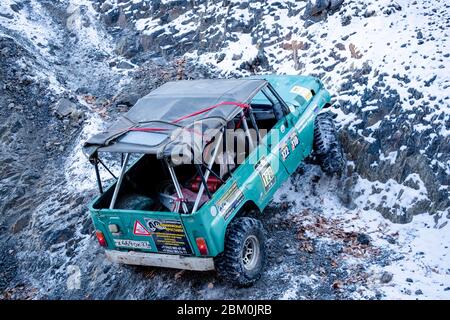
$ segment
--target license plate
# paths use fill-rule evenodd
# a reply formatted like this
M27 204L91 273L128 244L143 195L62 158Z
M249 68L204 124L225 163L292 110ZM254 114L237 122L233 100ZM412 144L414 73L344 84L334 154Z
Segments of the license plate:
M151 249L149 242L145 241L124 240L122 239L115 239L114 242L117 247L121 247L139 249Z

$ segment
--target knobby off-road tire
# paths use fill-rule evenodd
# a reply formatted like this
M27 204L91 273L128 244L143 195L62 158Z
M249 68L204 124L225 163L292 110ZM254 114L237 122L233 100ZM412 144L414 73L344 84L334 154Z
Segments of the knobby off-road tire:
M225 238L224 251L215 258L215 267L220 277L237 286L244 287L252 286L261 276L265 265L266 255L266 240L265 231L261 222L255 218L245 217L240 217L231 222L227 229Z
M314 138L314 154L324 172L330 175L342 173L345 167L345 157L341 146L337 136L337 131L333 119L333 115L329 112L318 114L315 121Z

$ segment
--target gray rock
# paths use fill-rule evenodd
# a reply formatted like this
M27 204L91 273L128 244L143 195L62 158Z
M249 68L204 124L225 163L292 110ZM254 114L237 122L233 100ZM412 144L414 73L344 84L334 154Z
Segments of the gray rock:
M365 11L363 16L366 18L368 18L374 16L376 12L374 11L376 10L370 9L369 11L369 9Z
M68 99L62 98L56 103L55 108L55 112L58 117L62 118L70 115L77 110L76 105Z
M398 11L401 11L402 9L401 4L400 6L399 4L395 2L391 4L388 6Z
M357 235L357 242L362 245L369 245L371 241L371 237L366 234L361 233Z
M338 184L339 188L337 191L337 195L339 199L342 203L345 206L350 209L354 209L356 208L356 204L354 202L355 195L353 193L353 188L357 181L358 177L357 175L353 174L349 176L351 177L346 177L339 180Z
M344 0L330 0L329 3L329 10L334 11L338 10L341 6L343 4Z
M414 88L410 88L406 91L411 94L414 99L418 100L424 97L423 93Z
M23 215L13 224L12 228L12 232L14 233L18 233L28 226L30 218L28 215Z
M240 60L242 58L243 54L241 53L239 54L233 54L232 59L232 60L237 61L235 60Z
M322 13L328 9L330 5L330 0L309 0L306 6L305 10L305 14L313 16L318 15Z
M124 60L121 61L117 64L117 68L122 69L133 69L134 67L133 65L128 62Z
M105 2L101 5L100 10L100 12L104 13L112 9L113 7L109 2Z
M85 117L85 112L80 110L76 110L70 114L70 119L75 122L81 122Z
M82 86L82 87L77 88L75 92L77 93L75 94L88 94L89 91L87 87Z
M0 17L3 17L9 19L14 19L14 16L12 14L6 13L0 13Z
M336 11L340 8L344 1L345 0L309 0L305 8L305 12L304 16L307 17L319 16L328 12L332 12Z
M20 2L16 3L14 3L10 5L10 7L13 11L18 12L24 7L24 3Z
M350 24L352 19L352 16L350 15L343 15L341 18L341 24L342 26L346 26Z
M120 105L133 106L141 96L138 92L134 92L131 90L129 91L124 91L119 94L116 99L117 103L117 105Z
M225 53L222 53L218 55L217 59L217 63L220 63L221 62L225 59L226 55Z
M116 8L116 9L109 11L103 15L103 20L106 25L109 26L113 25L117 23L120 15L120 13L119 9Z
M425 80L424 82L426 87L430 87L432 83L436 80L437 76L436 74L432 76L429 80Z
M4 56L7 56L10 51L9 47L6 47L0 50L0 54Z
M298 254L297 253L296 249L294 248L290 248L286 250L286 253L291 256L294 255Z
M389 272L385 271L382 275L380 279L381 283L389 283L393 278L393 274Z
M343 51L347 50L346 49L345 45L341 43L337 43L335 46L338 50Z
M139 52L139 45L137 37L130 35L131 36L126 35L119 40L116 47L116 53L123 56L127 58L132 58L138 54Z

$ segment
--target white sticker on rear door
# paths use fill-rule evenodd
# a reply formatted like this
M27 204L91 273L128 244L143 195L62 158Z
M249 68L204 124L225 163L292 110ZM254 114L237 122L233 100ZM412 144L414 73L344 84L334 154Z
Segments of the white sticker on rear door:
M114 239L114 242L117 247L129 248L138 249L151 249L150 243L147 241L138 241L122 239Z

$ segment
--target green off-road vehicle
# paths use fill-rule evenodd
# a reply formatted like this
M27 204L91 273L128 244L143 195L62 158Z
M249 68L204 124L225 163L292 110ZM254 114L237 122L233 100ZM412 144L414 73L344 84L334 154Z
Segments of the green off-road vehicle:
M323 170L330 174L339 172L344 165L343 154L336 137L331 112L320 112L330 105L330 95L318 78L302 76L280 76L273 75L241 79L191 80L168 82L141 99L122 117L105 131L90 138L84 146L84 151L95 168L100 194L89 206L99 243L105 247L107 257L114 262L136 265L155 266L204 271L216 269L220 275L232 283L242 286L250 285L260 278L266 259L265 231L259 218L275 192L310 154L320 161ZM104 190L100 174L113 174L98 155L108 153L108 163L120 158L121 170L114 182Z

